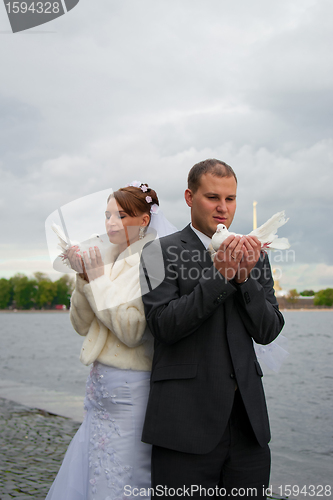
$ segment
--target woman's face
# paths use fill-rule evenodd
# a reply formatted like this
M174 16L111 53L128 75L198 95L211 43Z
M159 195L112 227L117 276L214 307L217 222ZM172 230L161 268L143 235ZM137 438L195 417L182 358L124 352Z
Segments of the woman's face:
M127 214L114 198L111 197L107 205L105 214L106 218L105 223L106 229L110 242L119 246L121 252L130 244L138 240L139 238L139 229L148 225L149 221L149 215L145 213L134 217Z

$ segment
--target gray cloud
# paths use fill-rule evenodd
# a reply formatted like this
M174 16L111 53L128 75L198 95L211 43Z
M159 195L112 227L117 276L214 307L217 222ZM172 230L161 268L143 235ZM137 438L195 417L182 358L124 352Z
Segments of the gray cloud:
M332 230L330 224L332 213L332 62L329 49L332 44L331 20L333 7L330 2L309 0L273 3L257 0L250 4L244 0L227 4L218 0L173 0L157 3L152 0L119 2L81 2L68 14L54 21L46 29L55 30L43 36L1 35L7 42L1 45L0 116L1 137L0 150L0 204L2 241L0 274L4 274L6 261L12 273L21 269L25 258L30 259L25 268L31 270L34 256L47 256L43 222L56 208L84 195L107 188L117 188L135 179L146 181L157 190L166 214L179 229L189 221L189 211L183 200L188 170L194 163L208 157L217 157L231 163L239 178L238 207L233 229L242 233L251 231L253 199L258 200L258 222L262 223L275 212L285 208L290 220L281 231L293 244L297 262L285 263L290 283L301 279L299 273L305 273L313 281L318 274L317 286L330 279ZM0 13L0 29L6 30L5 12ZM36 260L36 271L43 260Z

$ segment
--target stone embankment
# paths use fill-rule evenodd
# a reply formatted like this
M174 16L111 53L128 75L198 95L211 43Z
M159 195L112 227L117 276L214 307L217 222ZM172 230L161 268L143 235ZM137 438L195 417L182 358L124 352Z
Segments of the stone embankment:
M48 413L44 410L33 409L0 397L0 500L44 500L53 481L59 469L68 446L72 438L79 427L80 423L68 418ZM273 494L269 499L280 500L286 500L288 498Z
M48 413L43 410L32 409L5 399L0 398L0 500L44 500L51 485L59 469L68 446L80 424L70 419Z

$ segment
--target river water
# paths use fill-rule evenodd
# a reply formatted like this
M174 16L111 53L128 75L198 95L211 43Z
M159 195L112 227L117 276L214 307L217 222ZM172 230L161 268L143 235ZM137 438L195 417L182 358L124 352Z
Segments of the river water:
M286 324L282 333L287 337L289 356L278 373L271 372L263 366L264 372L264 383L271 425L272 437L271 443L272 459L271 483L275 492L285 494L290 486L292 498L331 498L324 489L326 485L332 486L333 468L333 311L284 311ZM78 358L83 339L72 329L67 313L12 313L0 314L0 378L55 390L64 391L83 396L89 368L82 365ZM297 495L298 488L306 487L301 494Z

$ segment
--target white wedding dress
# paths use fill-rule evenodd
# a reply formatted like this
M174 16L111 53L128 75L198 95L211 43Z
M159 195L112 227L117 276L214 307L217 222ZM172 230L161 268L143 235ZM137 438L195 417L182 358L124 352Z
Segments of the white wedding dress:
M149 499L151 446L141 442L141 434L149 391L150 372L116 369L95 361L87 381L85 403L86 414L83 422L69 446L58 474L45 500L123 500L137 497Z

